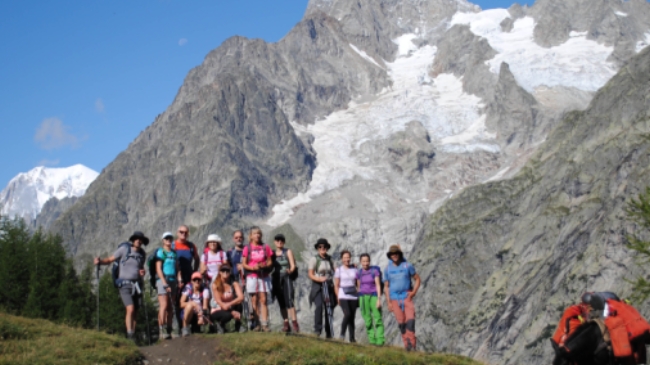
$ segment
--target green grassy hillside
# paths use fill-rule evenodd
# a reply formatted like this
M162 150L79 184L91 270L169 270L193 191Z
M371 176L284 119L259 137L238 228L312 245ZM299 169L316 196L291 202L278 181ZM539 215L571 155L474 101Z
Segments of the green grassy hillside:
M45 320L23 318L0 313L0 365L9 364L13 365L26 364L34 365L45 364L63 364L67 365L82 364L121 364L125 365L136 364L140 355L136 346L125 339L95 331L58 325Z
M332 364L361 365L386 364L477 365L481 364L463 356L444 354L428 354L420 352L407 352L402 348L386 346L378 347L359 345L354 345L336 341L326 341L309 336L286 336L282 334L246 333L218 336L221 364L251 365L255 364L312 365L328 365Z

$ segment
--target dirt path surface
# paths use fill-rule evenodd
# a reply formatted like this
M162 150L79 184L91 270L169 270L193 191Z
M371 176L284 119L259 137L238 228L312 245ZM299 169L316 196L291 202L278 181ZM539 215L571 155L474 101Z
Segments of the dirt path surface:
M176 338L172 340L166 340L152 346L141 347L140 351L144 357L140 364L147 365L169 364L188 365L211 365L216 362L219 354L218 349L219 340L214 338L206 338L199 336L192 336L184 338Z

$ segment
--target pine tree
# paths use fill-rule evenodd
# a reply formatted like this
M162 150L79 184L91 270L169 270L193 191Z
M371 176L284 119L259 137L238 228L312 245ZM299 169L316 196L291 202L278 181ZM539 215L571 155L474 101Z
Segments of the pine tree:
M29 244L29 251L31 259L31 269L29 283L29 294L25 306L24 315L29 317L56 320L60 312L59 289L64 280L65 272L66 256L65 251L62 246L62 240L59 236L45 235L40 229L32 235Z
M71 260L67 260L65 266L65 273L58 291L59 299L59 307L58 320L69 325L88 328L92 327L92 318L95 308L95 303L90 286L86 283L77 275ZM85 273L83 279L85 280L88 275Z
M640 226L644 230L641 234L645 233L647 238L647 231L650 230L650 187L646 187L645 191L640 194L636 199L632 198L626 209L626 212L629 218ZM650 241L644 239L642 235L637 233L627 236L628 246L639 254L639 261L643 264L650 262ZM633 300L644 301L650 296L650 282L647 278L640 276L633 281L634 289Z
M14 314L21 314L21 310L26 303L29 292L29 284L30 274L28 265L30 257L28 251L28 243L30 239L30 234L23 220L19 219L12 220L0 215L0 289L0 308L5 311Z
M99 290L99 312L100 330L115 334L125 334L125 309L119 294L118 289L114 287L113 281L109 270L105 271L104 275L101 278L97 290ZM93 315L93 323L97 322L96 311Z

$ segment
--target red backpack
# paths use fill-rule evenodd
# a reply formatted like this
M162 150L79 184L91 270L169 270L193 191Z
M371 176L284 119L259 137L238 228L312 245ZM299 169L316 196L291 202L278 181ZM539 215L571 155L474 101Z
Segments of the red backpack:
M572 305L565 310L552 339L558 346L563 346L566 339L581 325L585 322L586 314L586 308L581 305Z
M606 301L609 308L609 315L605 320L605 324L610 334L613 352L615 357L620 358L629 357L633 355L637 358L641 358L645 359L645 346L635 346L634 341L642 343L650 343L650 325L636 309L624 301L619 301L610 299ZM643 353L640 352L640 347L643 347Z

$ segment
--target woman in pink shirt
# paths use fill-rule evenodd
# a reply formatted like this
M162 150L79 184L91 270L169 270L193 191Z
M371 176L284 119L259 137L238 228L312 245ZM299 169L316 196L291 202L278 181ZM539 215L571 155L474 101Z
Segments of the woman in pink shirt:
M272 266L272 257L273 253L270 247L262 242L262 230L258 227L252 227L249 234L250 244L243 248L242 257L242 264L246 272L246 291L251 295L251 302L253 309L253 320L260 324L253 327L254 331L259 331L270 332L268 321L268 314L267 297L271 290L271 281L269 275L269 270Z

